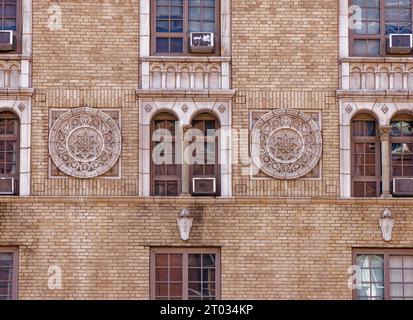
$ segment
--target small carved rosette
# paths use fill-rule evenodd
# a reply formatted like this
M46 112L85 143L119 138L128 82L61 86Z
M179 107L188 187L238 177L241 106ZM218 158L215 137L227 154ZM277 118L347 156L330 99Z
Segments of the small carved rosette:
M50 155L53 161L58 168L67 175L79 178L91 178L99 176L110 170L117 162L121 153L121 133L115 121L107 114L99 110L87 107L82 107L67 112L61 115L52 126L49 138L49 149Z
M252 158L256 166L264 173L271 177L284 180L296 179L304 176L311 172L320 160L322 153L322 137L320 129L314 120L309 116L299 111L290 109L279 109L266 114L259 119L254 126L251 136L251 150Z

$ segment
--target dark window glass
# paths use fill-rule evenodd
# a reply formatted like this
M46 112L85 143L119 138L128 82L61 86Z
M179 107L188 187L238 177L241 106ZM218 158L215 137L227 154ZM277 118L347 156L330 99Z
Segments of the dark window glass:
M380 144L377 135L377 126L376 122L372 117L365 115L361 115L352 121L352 193L354 197L376 197L380 195L381 189Z
M17 181L19 177L19 132L20 128L17 116L11 113L5 112L0 114L0 178L13 178ZM5 180L0 180L0 192L6 192L10 191L10 179ZM17 194L17 182L14 182L14 189Z
M17 270L17 263L16 259L17 256L14 250L5 250L0 247L0 300L11 300L17 298L16 292L17 292L16 274Z
M0 0L0 12L1 18L0 29L3 30L11 30L16 31L17 29L18 18L17 5L18 5L17 0Z
M152 195L157 196L178 196L180 193L180 184L181 166L177 163L176 148L176 139L175 132L176 118L171 115L166 113L162 113L154 118L152 125L151 139L152 143L151 156L152 165L151 168L152 190Z

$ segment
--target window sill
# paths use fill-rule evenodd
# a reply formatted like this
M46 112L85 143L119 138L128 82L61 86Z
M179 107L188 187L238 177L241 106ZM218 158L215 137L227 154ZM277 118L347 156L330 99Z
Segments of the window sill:
M413 97L413 91L409 90L368 90L364 89L356 90L352 89L348 90L341 90L341 89L336 91L336 92L338 98L353 97L381 97L400 98L404 98L408 99Z
M216 56L151 56L147 57L141 57L141 62L180 62L185 63L183 62L200 63L206 63L210 62L211 63L228 62L232 61L230 57Z
M0 53L0 60L31 60L31 56L30 55L26 55L13 53Z
M214 90L194 90L172 89L139 89L135 91L138 98L145 98L162 97L166 96L171 97L182 97L197 98L201 97L208 98L208 97L213 98L232 98L235 94L237 90L224 90L226 89L218 90L220 89Z
M387 56L385 57L349 57L340 59L341 64L342 63L361 63L359 62L366 63L393 63L408 62L413 63L413 56L399 56L401 57L395 56Z

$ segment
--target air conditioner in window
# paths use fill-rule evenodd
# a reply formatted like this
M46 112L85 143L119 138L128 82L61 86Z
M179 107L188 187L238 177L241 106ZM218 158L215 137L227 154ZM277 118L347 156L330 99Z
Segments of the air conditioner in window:
M213 52L214 48L214 33L206 32L192 32L194 33L190 33L190 48L191 52L197 53L209 53Z
M0 51L9 51L13 49L13 31L9 30L0 30Z
M11 195L15 194L15 180L14 178L4 177L0 177L0 195Z
M207 196L211 196L216 195L216 179L214 178L193 178L193 182L192 191L193 195Z
M394 178L393 181L393 195L398 196L413 196L413 178Z
M389 54L410 54L413 48L413 39L412 34L391 34L389 35L388 46L388 50L387 50Z

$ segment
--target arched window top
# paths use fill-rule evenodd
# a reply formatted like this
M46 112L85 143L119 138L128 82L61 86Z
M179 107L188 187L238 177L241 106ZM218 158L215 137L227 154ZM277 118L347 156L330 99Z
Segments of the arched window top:
M14 113L12 112L6 111L4 112L0 112L0 135L17 135L19 130L19 120L18 116Z
M392 128L391 132L391 136L394 137L413 137L413 118L411 115L403 113L399 113L392 118L391 123Z
M362 113L364 114L359 114L355 116L352 120L352 133L353 137L376 137L377 135L377 121L372 115L367 113Z

